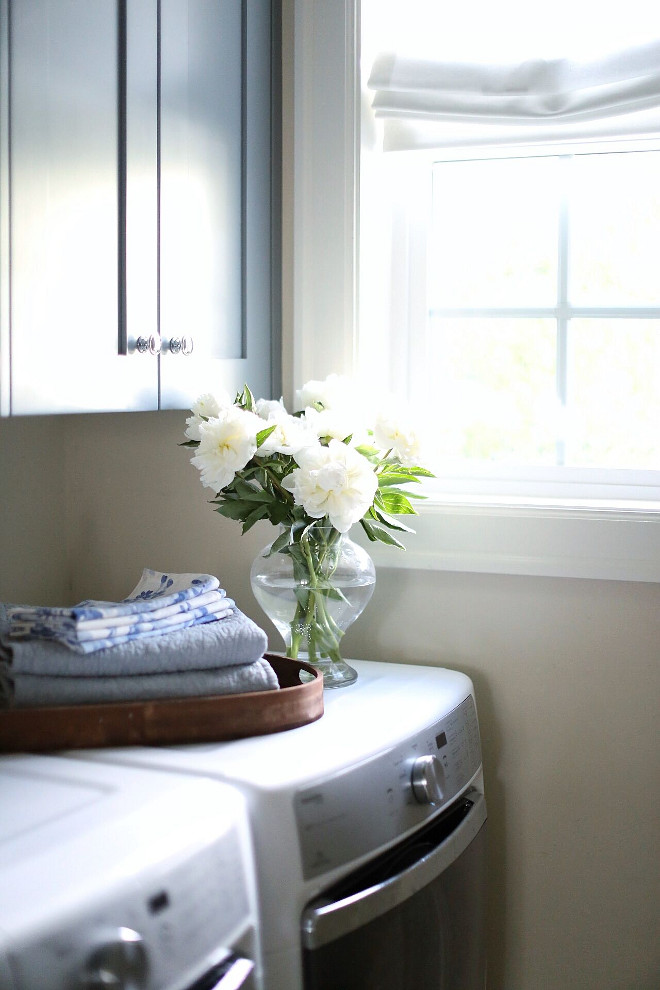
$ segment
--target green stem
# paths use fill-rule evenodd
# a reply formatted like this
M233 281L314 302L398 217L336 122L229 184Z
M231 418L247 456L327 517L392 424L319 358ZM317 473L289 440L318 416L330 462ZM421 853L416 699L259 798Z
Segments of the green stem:
M294 505L294 497L290 492L283 488L277 476L266 462L265 464L262 458L255 456L253 459L259 470L264 472L273 487L277 492L280 498L289 504ZM255 473L253 470L251 473Z
M295 581L308 588L304 604L298 596L294 616L291 622L291 656L297 657L306 632L308 644L308 655L311 662L317 662L325 657L340 663L339 642L343 634L328 610L325 599L327 588L332 587L331 579L336 570L337 560L332 567L332 558L327 558L341 535L333 530L328 540L320 534L308 535L299 541L296 548L297 552L292 554Z
M334 660L341 660L338 646L342 633L328 612L324 598L324 585L329 585L331 577L335 572L338 560L327 573L323 572L323 566L329 553L339 539L339 534L333 531L330 539L324 541L325 547L319 539L316 545L319 549L318 556L318 569L325 575L320 583L314 564L309 538L302 541L308 569L311 590L307 618L310 630L310 646L313 640L314 655L316 656L316 637L312 635L312 630L320 628L325 630L326 649L320 648L321 656L328 656ZM335 644L334 648L326 646L328 638Z

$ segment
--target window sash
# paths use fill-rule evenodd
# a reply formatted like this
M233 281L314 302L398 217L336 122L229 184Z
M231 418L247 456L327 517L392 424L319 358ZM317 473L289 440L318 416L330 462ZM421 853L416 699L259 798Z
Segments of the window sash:
M544 318L554 320L556 328L556 395L561 404L566 405L568 373L568 341L571 320L583 319L660 320L660 306L585 306L570 304L568 298L568 218L566 204L562 209L557 240L558 250L557 294L554 305L534 306L427 306L426 261L430 232L432 186L431 177L440 163L436 157L403 156L401 168L405 173L407 159L412 169L411 178L402 185L411 191L409 196L392 203L393 225L397 231L392 243L398 255L392 278L391 293L398 307L396 326L384 333L382 308L376 325L369 332L367 315L363 314L359 363L366 378L379 348L392 348L396 358L388 369L390 387L408 397L414 395L416 382L423 380L427 360L424 340L433 317L466 318ZM502 499L507 493L513 497L592 499L602 504L604 500L641 500L647 502L660 500L660 472L629 469L566 468L563 438L558 437L557 464L539 471L535 466L512 467L465 460L448 468L441 465L442 479L427 486L433 499L454 498L462 491L467 497ZM549 157L558 157L562 166L569 166L575 154L559 156L550 150ZM401 177L398 173L391 188L401 188ZM385 166L399 172L389 155Z

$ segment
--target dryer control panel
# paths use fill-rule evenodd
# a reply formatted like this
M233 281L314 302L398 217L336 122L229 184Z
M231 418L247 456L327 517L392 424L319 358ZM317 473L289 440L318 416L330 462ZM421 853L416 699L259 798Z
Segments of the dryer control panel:
M481 769L481 750L475 701L470 694L459 706L401 744L295 793L294 806L299 837L304 878L309 879L357 859L404 835L448 805L470 785Z

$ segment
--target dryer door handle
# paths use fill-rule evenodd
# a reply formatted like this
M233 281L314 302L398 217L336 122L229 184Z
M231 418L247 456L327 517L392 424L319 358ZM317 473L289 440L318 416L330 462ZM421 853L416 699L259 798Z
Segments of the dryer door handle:
M232 955L203 976L192 985L188 990L242 990L251 990L254 986L252 979L254 963L250 960Z
M331 900L332 891L313 902L304 910L302 921L303 943L307 949L316 949L354 931L401 904L437 878L466 851L486 822L486 804L483 795L477 792L469 792L464 797L469 798L467 813L463 812L461 822L433 848L419 838L419 850L414 849L418 840L414 834L395 848L409 853L410 857L402 856L407 865L401 871L371 880L363 888L337 892L337 899Z

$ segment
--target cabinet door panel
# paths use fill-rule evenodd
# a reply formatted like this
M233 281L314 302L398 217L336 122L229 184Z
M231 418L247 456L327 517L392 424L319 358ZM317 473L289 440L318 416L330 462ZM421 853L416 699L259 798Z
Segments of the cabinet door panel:
M125 240L120 246L120 285L119 339L121 351L135 357L135 345L139 337L146 339L158 336L158 66L158 0L124 0L125 34L125 74L119 102L121 134L120 169L125 166L125 175L120 177L120 199L119 236ZM152 388L156 387L157 361L152 358L151 363Z
M161 361L161 406L174 408L188 405L202 392L223 387L233 393L247 381L259 394L270 394L271 344L271 14L268 0L162 0L161 27L161 146L160 323L163 346ZM185 336L193 339L193 354L173 353L168 342Z
M12 380L11 412L15 414L148 408L157 408L157 363L150 355L120 354L119 326L120 190L119 149L121 122L118 95L121 64L119 54L119 4L113 0L14 0L9 7L9 103L10 329ZM153 104L155 108L156 66L153 62ZM144 0L129 0L138 7Z

